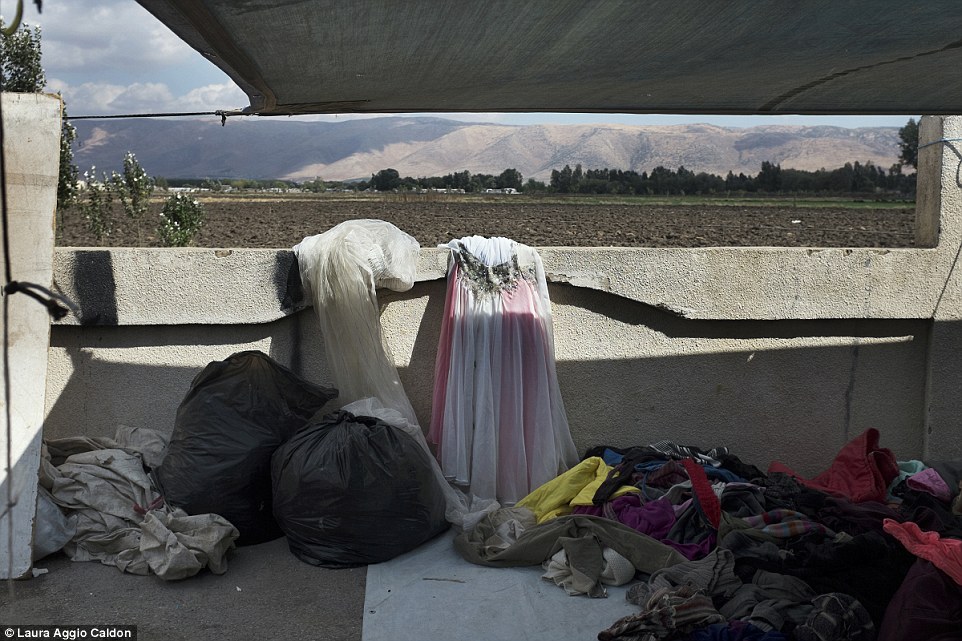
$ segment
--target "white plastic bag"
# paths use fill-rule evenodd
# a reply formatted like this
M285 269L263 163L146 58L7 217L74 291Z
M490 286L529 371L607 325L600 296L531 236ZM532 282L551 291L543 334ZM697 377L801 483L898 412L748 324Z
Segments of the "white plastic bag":
M36 561L56 552L63 548L66 543L70 541L76 531L76 522L69 520L54 501L48 490L41 485L38 489L32 560Z

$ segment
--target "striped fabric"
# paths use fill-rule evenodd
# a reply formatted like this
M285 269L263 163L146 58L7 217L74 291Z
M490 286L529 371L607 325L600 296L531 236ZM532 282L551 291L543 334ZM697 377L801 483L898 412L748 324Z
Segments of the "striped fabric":
M673 588L661 588L655 591L644 606L642 612L624 617L615 622L612 626L598 634L599 641L658 641L662 639L680 638L694 630L711 624L725 622L724 617L716 610L710 597L689 585Z
M717 447L707 451L704 451L697 447L680 445L668 440L663 440L649 445L649 447L671 458L681 459L688 458L693 458L699 462L717 467L721 466L720 457L729 455L729 449L726 447Z
M790 509L776 509L756 515L743 517L743 520L754 528L772 536L780 538L789 538L796 537L809 532L821 532L828 537L835 537L835 532L801 513Z

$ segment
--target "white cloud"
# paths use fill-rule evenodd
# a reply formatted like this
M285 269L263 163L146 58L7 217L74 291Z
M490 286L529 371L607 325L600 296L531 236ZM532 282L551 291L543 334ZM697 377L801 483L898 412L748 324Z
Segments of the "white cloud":
M130 1L121 2L102 0L98 2L69 2L49 3L37 20L42 29L43 64L49 75L62 75L65 71L98 74L120 70L136 73L144 73L159 67L175 67L185 64L200 56L138 4Z
M212 109L237 109L247 107L249 103L249 99L241 89L231 82L219 84L211 84L193 89L177 100L181 109L189 111L196 111Z
M110 107L116 111L132 113L147 113L158 108L158 105L168 105L174 102L174 96L166 85L159 83L135 83L128 86L110 102Z
M248 102L244 93L232 83L214 84L193 89L182 95L177 95L164 83L134 83L126 86L104 82L90 82L72 86L58 79L48 79L48 89L59 92L63 95L68 111L72 116L87 115L136 114L206 111L247 107Z

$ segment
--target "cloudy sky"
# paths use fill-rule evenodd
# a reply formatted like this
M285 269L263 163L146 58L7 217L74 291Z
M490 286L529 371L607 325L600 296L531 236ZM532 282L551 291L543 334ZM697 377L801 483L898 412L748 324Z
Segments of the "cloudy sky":
M133 0L46 0L40 14L31 0L25 0L24 22L41 27L43 59L49 90L62 92L71 116L135 113L210 111L246 107L249 101L225 74L178 38ZM447 114L455 119L513 124L608 122L626 124L676 124L706 122L724 126L750 126L760 124L827 124L847 127L904 125L909 116L843 116L827 117L805 116L726 116L556 114ZM14 9L14 0L3 0L0 12L8 20ZM352 116L313 116L314 119L346 119Z

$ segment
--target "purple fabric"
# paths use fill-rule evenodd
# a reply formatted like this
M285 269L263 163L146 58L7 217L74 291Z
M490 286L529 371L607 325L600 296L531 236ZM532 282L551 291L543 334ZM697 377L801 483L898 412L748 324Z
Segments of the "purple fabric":
M958 641L962 636L962 587L954 582L950 577L926 560L919 559L911 568L889 604L878 634L878 641L904 641L910 639L924 639L928 641Z
M660 540L667 535L675 521L675 515L672 504L665 500L656 500L641 504L641 498L636 494L627 494L616 498L605 505L603 509L607 518L612 518L638 531Z
M944 480L934 468L930 468L909 477L906 482L910 488L920 491L927 492L947 503L952 500L952 494L950 489Z
M696 543L685 543L677 542L667 538L659 541L673 548L689 560L698 560L703 558L709 554L716 546L716 534L713 532L700 542Z
M591 505L586 505L584 506L575 506L572 513L576 515L586 515L598 517L604 517L602 507Z
M642 533L659 540L665 537L675 522L675 514L674 507L667 501L663 499L642 503L640 495L636 493L622 495L609 501L602 506L578 506L573 509L573 514L580 514L603 517L618 521Z
M574 514L579 514L603 517L618 521L671 547L690 560L703 559L715 546L716 538L713 533L698 543L686 543L668 539L667 535L676 521L676 507L664 498L642 504L642 497L636 493L630 493L613 499L601 507L593 506L578 506L573 509Z

